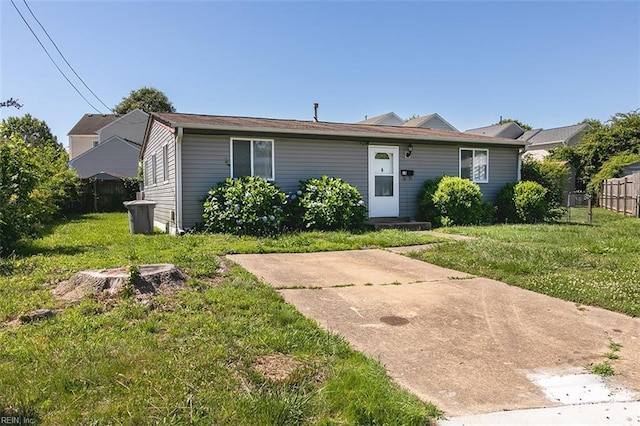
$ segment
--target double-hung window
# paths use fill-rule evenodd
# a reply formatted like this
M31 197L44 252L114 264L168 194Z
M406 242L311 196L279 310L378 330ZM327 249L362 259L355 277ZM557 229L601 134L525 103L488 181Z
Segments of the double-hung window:
M231 140L231 177L236 178L244 176L260 176L270 180L274 180L274 141L261 139L247 139L235 138Z
M468 179L476 183L488 183L489 179L489 167L488 165L489 153L487 149L471 149L461 148L459 155L459 175L461 178Z

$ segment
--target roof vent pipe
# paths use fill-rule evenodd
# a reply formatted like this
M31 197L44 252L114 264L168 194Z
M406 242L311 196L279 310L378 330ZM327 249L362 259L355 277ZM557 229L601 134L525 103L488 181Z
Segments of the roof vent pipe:
M314 103L313 105L314 109L314 121L317 122L318 122L318 108L319 104L318 103Z

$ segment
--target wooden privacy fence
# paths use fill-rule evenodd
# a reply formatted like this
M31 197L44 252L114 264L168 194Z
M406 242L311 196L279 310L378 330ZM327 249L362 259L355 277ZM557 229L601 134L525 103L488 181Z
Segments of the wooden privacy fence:
M608 179L603 182L599 199L599 203L601 207L627 215L631 215L636 217L640 217L640 171L636 173L619 178Z

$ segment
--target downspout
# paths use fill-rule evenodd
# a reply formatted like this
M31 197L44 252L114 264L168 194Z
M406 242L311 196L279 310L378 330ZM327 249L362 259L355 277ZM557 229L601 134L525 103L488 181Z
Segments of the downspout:
M183 221L182 202L182 152L181 152L183 133L183 127L178 127L176 136L175 157L176 186L175 190L176 194L176 234L181 236L184 232L182 225Z
M522 155L524 154L525 150L526 149L519 149L518 152L517 172L517 180L518 182L521 181L522 177L521 179L522 173L521 175L522 167Z

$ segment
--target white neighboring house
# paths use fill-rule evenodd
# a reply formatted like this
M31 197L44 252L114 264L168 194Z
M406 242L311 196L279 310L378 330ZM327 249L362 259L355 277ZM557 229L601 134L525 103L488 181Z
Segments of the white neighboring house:
M549 155L549 150L563 146L574 146L580 142L584 134L590 129L590 125L585 123L549 129L536 129L524 132L518 139L527 142L526 151L524 155L525 158L529 157L537 160L541 160Z
M74 168L82 178L93 177L101 173L123 177L136 177L138 169L138 159L149 115L138 108L126 114L122 115L110 114L111 115L85 114L69 133L70 167Z

